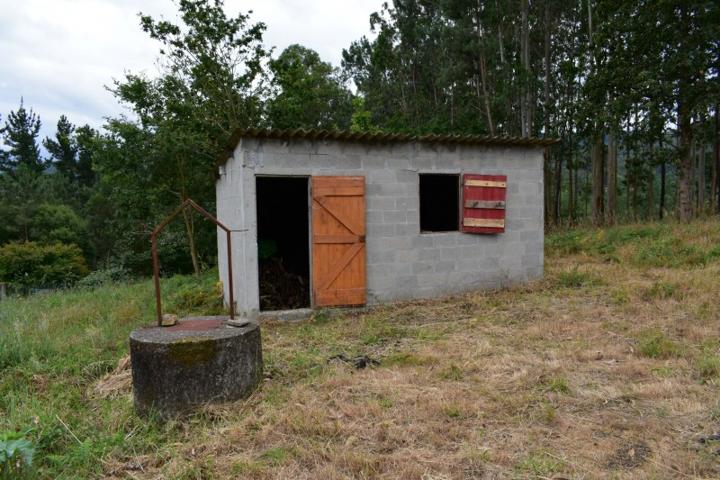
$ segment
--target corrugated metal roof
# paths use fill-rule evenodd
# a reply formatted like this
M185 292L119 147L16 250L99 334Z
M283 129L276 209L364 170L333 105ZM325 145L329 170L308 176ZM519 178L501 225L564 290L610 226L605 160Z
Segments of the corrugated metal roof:
M480 145L487 146L495 145L500 146L532 146L543 147L553 145L561 140L553 138L515 137L505 135L499 136L482 135L442 134L415 135L411 134L372 132L355 132L335 130L315 130L297 129L293 130L273 129L237 129L230 139L230 148L234 149L241 138L262 138L286 140L327 140L368 143L413 142L448 144Z

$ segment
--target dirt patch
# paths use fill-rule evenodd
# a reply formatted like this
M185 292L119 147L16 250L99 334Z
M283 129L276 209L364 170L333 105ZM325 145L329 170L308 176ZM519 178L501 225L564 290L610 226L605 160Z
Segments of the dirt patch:
M623 445L615 451L608 461L608 467L615 469L634 469L644 464L652 452L648 445L644 442L640 441L635 443L628 443Z

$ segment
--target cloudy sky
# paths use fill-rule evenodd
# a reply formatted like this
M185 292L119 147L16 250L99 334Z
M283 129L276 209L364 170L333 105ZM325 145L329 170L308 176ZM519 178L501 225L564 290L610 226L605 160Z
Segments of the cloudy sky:
M138 12L168 19L176 19L173 0L0 0L0 114L4 120L8 112L17 108L21 98L41 116L43 122L42 135L52 135L58 117L65 113L74 124L88 123L96 127L102 125L104 117L116 115L123 111L104 87L127 71L154 74L158 46L139 29ZM253 20L267 23L265 45L276 47L276 54L289 44L299 43L317 50L323 59L339 66L342 51L351 41L369 33L369 15L380 8L382 0L226 0L226 13L233 15L241 11L253 10Z

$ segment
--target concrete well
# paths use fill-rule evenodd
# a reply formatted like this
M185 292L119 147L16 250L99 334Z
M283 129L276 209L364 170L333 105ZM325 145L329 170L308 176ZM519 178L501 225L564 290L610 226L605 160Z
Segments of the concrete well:
M158 415L167 418L190 412L193 408L203 404L229 402L248 396L260 382L263 369L260 328L256 322L248 322L242 326L229 326L226 317L194 317L181 320L173 327L153 327L134 330L130 335L130 348L132 367L134 404L139 414L147 414L152 411Z

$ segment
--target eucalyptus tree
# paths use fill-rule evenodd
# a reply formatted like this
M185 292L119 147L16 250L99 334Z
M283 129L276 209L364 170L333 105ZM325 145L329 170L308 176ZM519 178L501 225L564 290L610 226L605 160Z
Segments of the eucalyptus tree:
M692 194L693 168L691 153L694 131L692 119L708 108L707 102L720 95L717 72L720 32L720 4L699 0L665 0L661 1L639 0L628 2L617 0L600 0L598 10L604 12L608 20L599 34L609 50L604 78L615 78L622 82L622 88L617 91L621 101L636 106L640 116L647 115L650 110L662 114L666 125L675 124L678 132L676 157L678 169L678 215L683 220L689 220L693 215L693 198Z

